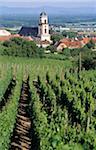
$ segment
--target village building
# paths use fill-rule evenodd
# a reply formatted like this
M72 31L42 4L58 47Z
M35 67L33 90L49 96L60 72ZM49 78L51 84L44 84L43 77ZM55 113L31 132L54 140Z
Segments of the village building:
M22 27L20 31L19 30L19 35L22 36L31 36L34 40L36 43L38 47L47 47L52 43L50 34L50 30L48 18L47 14L44 12L43 11L40 15L38 27Z
M11 35L11 33L4 29L0 29L0 37L9 36Z
M18 34L11 34L8 36L9 35L1 36L0 34L0 42L8 41L9 40L13 38L20 38L24 39L28 41L33 41L33 39L29 36L30 37L25 36L21 36Z
M89 43L91 39L95 44L96 42L96 38L94 38L96 37L92 38L85 37L81 39L75 39L65 38L59 41L56 46L57 50L57 51L61 51L66 48L73 49L78 49L83 47L88 43Z
M19 35L22 36L28 36L26 37L30 36L33 37L37 37L38 33L38 27L22 27L20 31L19 30Z

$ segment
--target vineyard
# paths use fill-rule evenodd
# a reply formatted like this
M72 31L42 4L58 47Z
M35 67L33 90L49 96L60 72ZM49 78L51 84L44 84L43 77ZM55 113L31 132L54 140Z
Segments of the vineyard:
M6 60L0 57L0 150L96 150L96 71L94 70L86 71L84 70L80 72L68 61L63 61L47 59L41 59L43 60L35 59L31 60L17 59L12 60L12 57Z

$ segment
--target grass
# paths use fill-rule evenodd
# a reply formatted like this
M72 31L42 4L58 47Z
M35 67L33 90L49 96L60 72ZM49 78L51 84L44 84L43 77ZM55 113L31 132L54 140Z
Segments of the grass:
M67 60L62 61L53 59L41 58L43 59L37 58L30 58L14 57L4 56L0 56L0 65L5 64L7 68L8 66L9 68L15 65L17 65L17 67L22 68L25 72L29 72L28 71L32 73L34 80L36 76L40 75L42 79L44 77L45 77L47 70L49 73L49 75L50 73L53 79L54 77L54 75L59 74L57 75L62 75L62 71L63 73L64 71L65 70L72 67L72 65L73 65L71 61Z

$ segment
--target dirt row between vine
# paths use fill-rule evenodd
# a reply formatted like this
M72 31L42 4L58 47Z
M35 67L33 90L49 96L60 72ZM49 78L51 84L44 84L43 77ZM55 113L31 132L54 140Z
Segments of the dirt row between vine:
M32 127L31 127L32 125L29 112L28 111L30 101L29 94L29 90L28 81L24 82L23 82L22 86L20 99L19 102L18 112L17 116L16 123L13 133L13 136L11 138L10 150L31 150L32 140Z
M3 107L7 105L8 101L9 101L11 96L12 96L12 93L16 85L16 80L14 79L12 79L9 84L5 92L1 101L0 102L0 111L2 111Z

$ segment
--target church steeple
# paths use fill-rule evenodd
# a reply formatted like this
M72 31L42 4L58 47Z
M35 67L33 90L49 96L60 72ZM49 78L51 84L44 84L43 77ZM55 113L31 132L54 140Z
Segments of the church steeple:
M39 21L38 34L38 35L41 39L41 41L46 41L44 40L49 41L50 41L49 27L48 21L48 17L46 13L44 12L43 11L40 15Z

